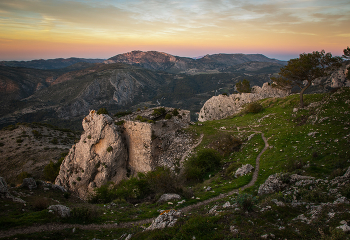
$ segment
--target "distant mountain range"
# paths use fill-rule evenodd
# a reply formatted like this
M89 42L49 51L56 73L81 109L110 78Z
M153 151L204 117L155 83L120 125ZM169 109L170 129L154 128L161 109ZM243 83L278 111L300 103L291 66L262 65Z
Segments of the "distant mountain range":
M207 55L199 59L174 56L169 54L153 51L147 52L135 51L117 55L106 60L77 58L24 61L0 62L0 102L1 106L0 127L19 122L46 121L64 127L73 127L72 122L76 121L76 126L81 127L81 120L90 110L105 107L112 113L120 111L160 105L188 109L194 112L198 111L207 99L214 95L222 93L232 93L236 82L245 78L249 80L252 85L260 85L269 80L269 75L279 72L280 67L284 66L286 62L268 58L260 54L221 54Z
M0 66L19 67L27 68L42 69L59 69L67 67L77 63L101 63L106 59L93 59L77 58L71 57L73 58L68 58L66 59L62 58L43 60L43 59L27 61L0 61Z

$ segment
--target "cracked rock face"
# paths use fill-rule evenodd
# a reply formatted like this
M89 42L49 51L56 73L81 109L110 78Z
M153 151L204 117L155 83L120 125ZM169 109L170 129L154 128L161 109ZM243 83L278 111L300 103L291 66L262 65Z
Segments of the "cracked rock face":
M121 136L118 132L111 117L102 114L98 115L95 111L91 111L89 115L84 118L83 123L84 132L81 136L80 141L71 148L69 153L64 160L61 166L59 174L56 179L55 184L62 186L66 189L75 193L83 199L87 199L95 187L100 187L110 181L117 183L121 181L126 175L127 150Z

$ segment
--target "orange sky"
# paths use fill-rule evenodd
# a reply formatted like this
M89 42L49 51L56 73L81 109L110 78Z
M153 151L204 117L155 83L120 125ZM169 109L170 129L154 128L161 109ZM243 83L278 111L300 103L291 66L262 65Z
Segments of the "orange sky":
M249 0L245 1L231 0L189 0L185 1L163 0L77 0L73 1L57 0L12 0L10 1L0 1L0 60L26 60L65 57L108 58L118 54L134 50L156 50L180 56L194 57L217 53L261 53L267 56L285 60L297 57L300 53L324 50L340 56L343 49L350 45L350 0L292 0Z

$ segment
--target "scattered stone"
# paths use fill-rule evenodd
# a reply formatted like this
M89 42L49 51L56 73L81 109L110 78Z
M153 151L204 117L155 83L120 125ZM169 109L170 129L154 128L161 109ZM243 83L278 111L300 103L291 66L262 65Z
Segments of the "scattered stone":
M58 214L59 216L63 218L71 216L70 215L70 209L67 207L63 205L52 205L48 207L48 210L51 210Z
M35 180L33 179L35 178L27 178L23 179L23 182L21 186L19 186L24 188L25 187L29 189L30 190L35 189L33 188L37 188L37 185Z
M311 132L306 135L313 137L319 132Z
M296 112L298 112L298 108L293 108L293 110L294 114Z
M177 221L179 217L181 217L183 212L172 209L171 210L167 210L162 212L155 220L153 220L151 224L146 230L162 229L166 227L173 227Z
M238 168L236 171L234 176L237 178L241 176L243 176L251 172L254 168L251 164L245 164L247 165L242 165L242 167Z
M186 200L181 200L183 201L180 201L176 204L178 205L182 204L186 202Z
M208 213L211 214L213 214L217 212L216 210L218 206L216 205L214 205L209 211Z
M231 227L230 225L230 231L235 234L238 234L239 232L239 231L236 227L232 225Z
M222 207L225 208L227 208L231 206L230 202L227 201Z
M7 184L3 177L0 177L0 194L5 196L6 195L8 194L8 189Z
M342 230L344 231L342 232L350 232L350 226L348 226L346 221L344 220L339 223L341 224L343 224L337 227L338 228Z
M207 192L212 190L213 189L209 186L204 190Z
M169 194L163 194L159 199L157 202L158 203L168 202L170 201L177 200L181 200L181 196L177 194L171 193L167 193Z
M346 197L342 196L342 197L336 199L333 203L334 204L349 204L350 202L348 201Z

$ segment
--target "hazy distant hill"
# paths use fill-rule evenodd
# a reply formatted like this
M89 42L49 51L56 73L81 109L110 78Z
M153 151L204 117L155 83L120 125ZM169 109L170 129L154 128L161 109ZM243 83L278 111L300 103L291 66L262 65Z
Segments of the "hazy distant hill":
M68 59L61 58L44 60L44 59L35 60L27 61L0 61L0 65L4 66L17 67L31 68L40 69L59 69L67 67L77 63L100 63L104 61L104 59L91 59L79 58L75 58L71 57L73 58L66 58Z
M158 70L176 73L188 73L193 74L210 71L210 72L221 71L225 71L226 68L233 67L237 65L249 62L273 63L282 66L286 65L287 61L280 61L275 59L271 59L261 54L219 54L207 55L201 58L197 59L175 56L165 53L153 51L146 52L138 51L133 51L126 53L117 55L108 59L105 63L114 63L118 62L130 64L154 70Z

